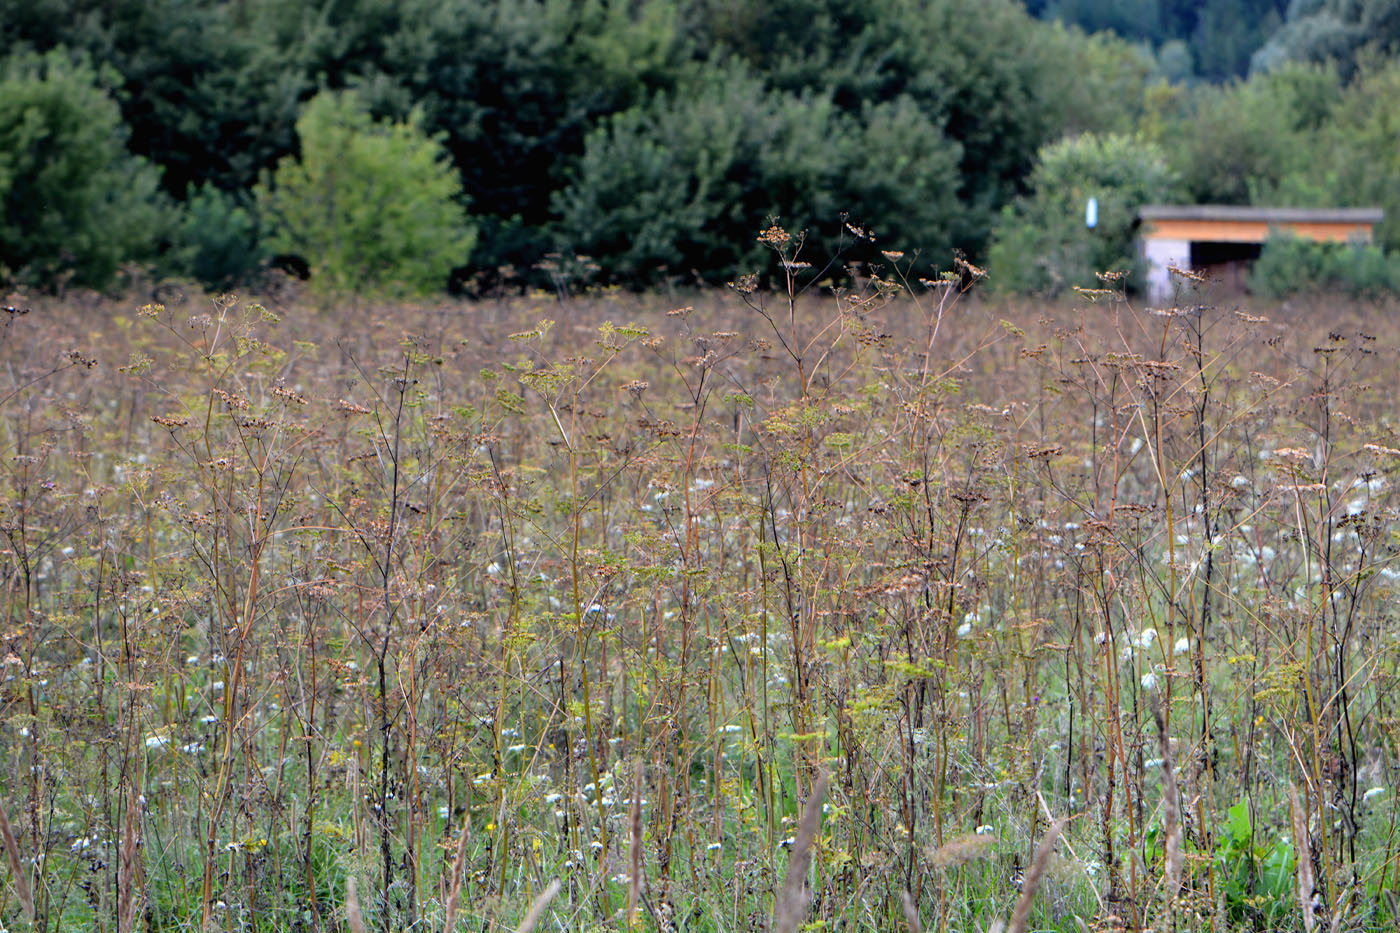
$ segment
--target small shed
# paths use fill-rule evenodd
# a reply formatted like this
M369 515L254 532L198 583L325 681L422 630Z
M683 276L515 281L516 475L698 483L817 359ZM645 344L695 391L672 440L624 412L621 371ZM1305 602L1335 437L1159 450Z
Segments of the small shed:
M1172 266L1203 272L1224 279L1226 286L1243 289L1243 276L1249 262L1259 257L1264 242L1272 233L1283 232L1319 242L1371 242L1373 227L1383 219L1383 211L1375 208L1285 208L1208 205L1157 205L1140 208L1139 217L1142 223L1141 249L1148 266L1148 291L1153 301L1170 300L1173 286L1168 268Z

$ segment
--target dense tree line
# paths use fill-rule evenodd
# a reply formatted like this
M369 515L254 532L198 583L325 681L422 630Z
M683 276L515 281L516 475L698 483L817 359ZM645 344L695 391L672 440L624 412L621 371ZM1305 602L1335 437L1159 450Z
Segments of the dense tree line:
M982 260L996 242L1004 255L1040 242L1047 184L1078 165L1112 205L1115 171L1083 162L1162 166L1123 183L1121 213L1143 198L1400 204L1385 127L1396 75L1385 62L1400 29L1388 3L1222 0L1212 3L965 0L36 0L0 8L0 281L107 286L125 263L222 285L251 276L272 260L304 265L324 287L417 291L570 278L638 287L727 280L760 260L754 234L772 218L806 235L803 258L819 268L879 257L880 249L919 251L918 275L946 265L955 249ZM1329 16L1366 41L1318 45L1307 24ZM1248 25L1219 53L1212 16ZM1256 76L1219 85L1200 80L1237 75L1253 55ZM1188 42L1189 65L1173 62L1173 42ZM1086 138L1072 153L1060 141Z
M1029 0L1028 6L1041 17L1073 24L1088 32L1111 31L1127 39L1147 45L1157 56L1162 73L1178 81L1195 77L1215 82L1248 74L1252 56L1280 29L1294 4L1287 0Z

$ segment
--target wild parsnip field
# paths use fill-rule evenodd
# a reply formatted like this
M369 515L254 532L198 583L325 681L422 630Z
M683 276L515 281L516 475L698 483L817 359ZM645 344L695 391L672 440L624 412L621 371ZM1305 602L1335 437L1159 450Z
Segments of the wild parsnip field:
M409 307L170 297L166 305L17 299L0 324L3 617L0 686L1 924L12 930L794 930L986 930L1009 918L1013 930L1391 930L1397 921L1400 839L1394 796L1400 628L1397 624L1397 326L1387 311L1326 301L1243 311L1184 280L1177 308L1152 310L1106 291L1053 307L996 303L953 283L902 282L899 258L852 293L790 296L782 275L803 275L782 232L768 231L779 280L678 301L605 294Z

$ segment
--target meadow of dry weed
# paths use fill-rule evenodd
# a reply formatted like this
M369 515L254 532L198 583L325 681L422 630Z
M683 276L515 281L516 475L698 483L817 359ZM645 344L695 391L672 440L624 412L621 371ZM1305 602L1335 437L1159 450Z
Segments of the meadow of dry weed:
M1393 929L1400 859L1394 798L1397 660L1397 324L1380 309L1316 305L1262 310L1210 304L1185 280L1178 307L1152 310L1105 291L1055 308L985 301L953 284L903 283L893 266L858 292L794 298L747 280L685 306L619 295L329 310L227 297L167 302L16 300L0 321L0 600L0 810L12 830L0 879L0 923L39 930L765 929L982 930L1010 915L1020 929Z

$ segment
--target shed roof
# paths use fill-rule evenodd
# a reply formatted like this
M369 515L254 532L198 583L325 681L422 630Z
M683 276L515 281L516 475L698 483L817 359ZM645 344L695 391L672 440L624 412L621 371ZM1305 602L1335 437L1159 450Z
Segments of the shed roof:
M1149 205L1138 210L1141 220L1166 220L1244 222L1272 224L1316 223L1361 224L1379 224L1384 218L1384 210L1377 208L1290 208L1220 205Z

